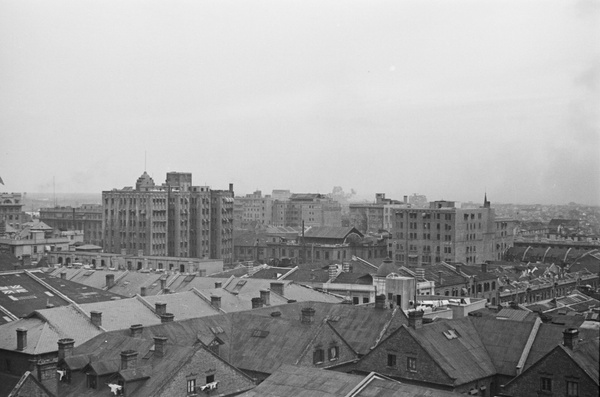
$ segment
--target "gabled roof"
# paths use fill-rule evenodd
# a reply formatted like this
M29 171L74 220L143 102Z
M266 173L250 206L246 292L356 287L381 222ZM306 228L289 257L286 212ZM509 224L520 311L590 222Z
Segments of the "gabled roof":
M598 337L579 343L573 350L565 346L559 345L577 364L580 368L590 376L597 386L599 383L599 373L600 349L599 338Z
M127 328L132 324L139 324L146 325L157 324L161 322L159 316L154 313L153 309L136 298L130 298L117 301L112 301L84 304L80 306L85 313L89 316L92 311L97 311L102 313L102 328L109 330L114 330Z
M175 319L181 320L191 318L208 316L221 313L211 305L209 300L207 300L194 291L179 292L181 293L156 295L143 297L139 297L137 298L148 303L151 307L155 307L155 304L160 302L166 304L166 311L173 314Z
M492 361L498 373L503 375L516 376L517 372L517 365L534 326L534 322L528 322L508 320L498 320L491 317L485 317L479 318L473 317L469 317Z
M417 330L404 326L410 334L428 353L433 360L453 379L456 386L496 374L496 369L479 335L471 324L469 317L460 319L436 322L426 325ZM447 336L449 330L454 330L453 334L458 335L450 340Z
M312 226L305 231L304 236L306 238L333 239L345 239L349 234L354 233L361 237L364 235L357 229L353 227L342 227L320 226Z
M254 389L241 395L243 397L253 397L257 396L272 397L288 396L303 397L380 397L402 396L421 397L441 397L458 396L461 394L445 391L437 390L419 386L403 384L381 375L373 373L366 376L348 374L340 372L323 370L305 367L299 367L283 364L280 368Z
M45 308L50 304L56 306L61 306L68 305L70 302L57 295L57 294L38 282L25 271L15 271L0 274L0 301L0 305L8 310L17 317L25 317L35 310Z

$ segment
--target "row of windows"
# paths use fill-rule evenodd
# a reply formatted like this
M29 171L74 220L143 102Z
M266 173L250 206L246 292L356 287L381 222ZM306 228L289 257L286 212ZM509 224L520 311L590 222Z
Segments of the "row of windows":
M313 351L313 364L322 364L325 360L325 353L324 349L320 348ZM339 346L332 346L327 349L327 359L330 361L335 361L339 359Z
M579 397L579 387L578 382L570 381L566 381L566 397ZM553 383L551 378L541 377L540 380L540 391L547 392L553 392Z
M412 372L417 372L417 361L416 357L407 357L406 366L406 370ZM393 368L397 368L397 355L395 354L388 354L387 357L387 366Z

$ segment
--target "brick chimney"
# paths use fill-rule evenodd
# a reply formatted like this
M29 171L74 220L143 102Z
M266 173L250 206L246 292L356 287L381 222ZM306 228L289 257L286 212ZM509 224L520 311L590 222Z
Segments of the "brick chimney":
M442 285L443 281L443 277L442 276L443 272L442 271L438 271L438 281L439 285Z
M573 350L577 347L578 341L578 336L579 332L578 329L574 328L568 328L563 331L563 345L568 348L572 350Z
M18 351L22 351L26 349L27 347L27 334L28 330L23 328L18 328L16 329L17 337L17 349Z
M155 305L155 310L156 314L160 316L166 313L166 303L160 302L156 302Z
M275 293L280 294L278 295L284 296L284 283L280 282L271 282L270 285L270 290Z
M343 262L342 267L342 271L346 273L350 273L351 271L350 267L350 263L348 262Z
M168 338L163 336L154 336L154 355L158 357L162 357L165 355L166 351L166 345Z
M221 297L219 296L211 296L211 305L216 309L220 309L221 307Z
M68 338L63 338L58 340L58 357L59 359L63 359L72 355L72 353L74 345L74 339Z
M172 322L174 319L174 314L170 313L165 313L160 316L161 318L161 323L165 323Z
M485 273L487 273L488 268L488 264L486 263L482 263L481 266L481 271Z
M222 282L215 282L215 289L222 288Z
M143 286L140 289L140 296L144 297L145 296L147 295L147 287Z
M160 279L160 289L163 290L166 288L166 279Z
M136 368L137 360L138 352L134 350L125 350L120 353L121 359L121 370Z
M96 311L92 311L90 312L91 320L92 324L98 327L101 327L102 325L102 312Z
M115 284L115 275L113 274L106 274L105 278L106 280L106 288L112 288Z
M256 297L251 299L252 307L252 309L259 308L263 306L263 302L261 298L258 297L257 299Z
M135 324L130 326L131 337L136 338L137 338L141 337L143 329L143 325L141 324Z
M455 266L457 274L458 273L462 272L461 271L461 264L456 264Z
M313 323L314 321L314 317L315 311L314 309L309 307L310 308L303 308L301 311L301 322L307 324Z
M260 290L260 298L261 298L264 305L266 306L270 306L270 291L268 290Z
M420 329L422 326L423 320L423 316L424 312L420 310L413 310L408 313L408 317L409 327L413 328L414 329Z
M375 298L375 308L378 309L385 309L385 305L386 299L385 295L381 294L382 295L377 295Z
M67 272L64 271L60 273L60 278L62 279L66 279L67 277Z

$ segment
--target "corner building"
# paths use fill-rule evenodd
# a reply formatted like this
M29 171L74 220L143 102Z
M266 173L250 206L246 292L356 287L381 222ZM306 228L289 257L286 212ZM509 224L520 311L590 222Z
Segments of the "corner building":
M166 182L158 187L145 171L137 180L135 188L129 187L102 192L104 248L106 252L134 255L183 257L221 259L227 264L233 261L233 187L231 183L228 190L212 190L207 186L192 186L192 173L167 172Z
M499 241L494 209L490 208L490 203L485 197L483 206L478 208L458 209L452 201L439 201L431 202L429 208L405 208L396 210L392 236L392 247L395 263L412 267L418 267L442 262L461 262L467 264L481 263L487 260L495 260L499 256L497 250L504 249L506 244L495 244ZM501 238L504 243L506 238Z

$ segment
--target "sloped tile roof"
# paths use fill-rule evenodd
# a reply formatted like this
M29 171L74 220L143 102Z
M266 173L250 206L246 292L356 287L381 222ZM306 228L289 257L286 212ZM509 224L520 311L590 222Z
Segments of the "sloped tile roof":
M98 311L102 313L102 327L107 330L114 330L126 328L133 324L139 324L146 325L157 324L161 322L160 318L153 312L153 310L136 298L129 298L116 301L112 301L84 304L79 306L90 316L91 311Z
M70 303L63 299L28 275L23 271L0 274L0 305L2 306L18 317L25 317L35 310L46 308L49 303L55 306L63 306Z
M516 368L526 343L531 333L534 323L530 322L507 320L500 321L490 317L483 317L481 318L469 317L489 355L498 373L503 375L516 376Z
M579 343L574 350L561 346L567 353L579 366L583 370L592 378L597 386L599 383L599 373L600 349L599 338L597 337L583 342Z
M313 238L336 239L344 239L351 233L357 233L360 237L364 235L354 227L342 227L320 226L313 226L308 229L304 234L305 238Z
M494 365L481 339L468 318L456 320L441 321L425 325L419 331L406 327L409 332L428 353L432 358L450 377L455 379L455 385L461 385L479 379L492 376L497 372ZM457 338L449 339L443 334L449 330L454 330L458 334Z
M211 306L210 302L208 302L193 291L187 291L178 293L148 296L139 298L147 302L150 306L154 307L157 302L166 303L166 312L174 314L175 319L181 320L185 319L208 316L221 313L218 310Z

